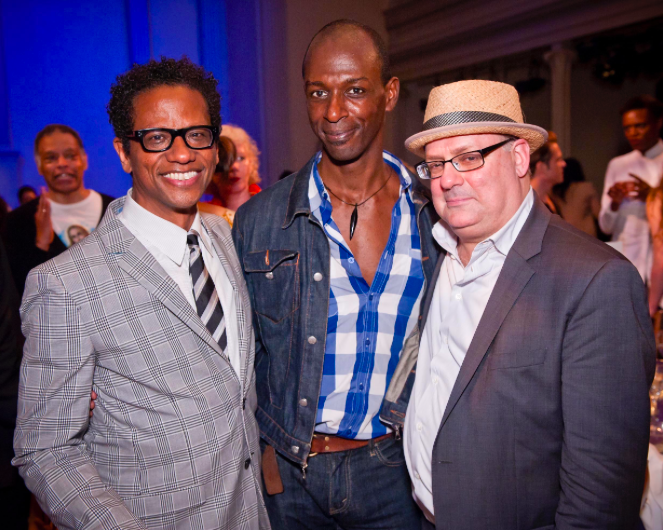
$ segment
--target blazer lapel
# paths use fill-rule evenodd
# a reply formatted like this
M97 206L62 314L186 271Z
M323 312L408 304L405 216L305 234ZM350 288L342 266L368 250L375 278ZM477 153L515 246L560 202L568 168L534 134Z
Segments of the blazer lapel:
M123 224L116 217L123 205L123 200L119 199L112 203L102 225L96 229L101 231L101 237L110 253L118 256L118 265L163 304L178 318L218 353L225 357L217 342L213 338L176 283L172 280L153 256Z
M551 217L550 213L535 195L534 205L527 220L507 257L467 352L452 391L439 428L441 430L474 375L506 317L535 271L527 261L541 251L542 240Z
M253 361L249 340L251 340L252 326L249 300L244 297L245 291L241 287L245 283L230 234L225 235L217 227L218 223L226 222L204 215L203 221L210 234L212 243L232 286L236 312L240 361L240 381L244 382L250 366Z
M234 248L229 249L222 238L218 237L212 237L211 239L215 250L220 260L233 289L233 297L237 311L236 317L237 321L238 338L240 361L240 381L244 382L248 367L249 358L248 353L248 348L246 347L248 334L247 325L252 325L242 318L246 313L242 310L244 306L237 283L243 279L237 277L238 272L229 259L230 253L234 254Z

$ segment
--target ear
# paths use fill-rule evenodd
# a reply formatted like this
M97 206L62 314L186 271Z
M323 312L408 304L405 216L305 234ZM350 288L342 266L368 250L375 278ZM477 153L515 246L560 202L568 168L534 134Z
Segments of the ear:
M393 77L385 84L386 100L386 111L390 112L394 109L399 97L400 89L400 82L397 77Z
M517 176L520 178L527 176L529 170L530 154L530 148L528 143L523 139L519 139L513 144L512 154L515 166Z
M81 157L84 167L83 166L83 171L87 171L88 167L88 161L86 152L83 149L81 156Z
M121 161L122 167L125 172L131 174L132 170L131 162L129 156L125 152L122 144L122 140L116 137L113 141L113 146Z

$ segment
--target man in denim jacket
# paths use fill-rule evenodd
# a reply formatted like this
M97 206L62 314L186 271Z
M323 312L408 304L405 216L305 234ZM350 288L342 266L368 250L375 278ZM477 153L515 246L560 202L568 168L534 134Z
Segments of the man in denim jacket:
M238 210L232 234L252 299L256 340L256 372L266 503L273 529L420 528L420 513L413 501L401 443L402 427L413 380L418 340L419 307L425 286L429 284L438 252L430 233L437 216L415 178L396 157L382 150L385 115L395 107L399 92L399 79L390 76L384 43L374 30L351 21L338 21L325 26L312 40L304 59L303 72L309 119L322 148L300 171L259 194Z

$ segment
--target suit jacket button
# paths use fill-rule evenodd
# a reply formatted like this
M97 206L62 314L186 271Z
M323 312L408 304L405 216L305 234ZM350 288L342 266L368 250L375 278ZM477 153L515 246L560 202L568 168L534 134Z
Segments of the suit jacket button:
M265 277L268 279L273 279L274 277L273 272L270 271L265 274Z
M318 282L322 280L323 279L323 275L319 272L316 272L313 277L316 282Z
M298 454L300 448L298 447L300 446L293 445L292 447L291 445L291 450L293 453L294 454Z
M312 345L316 344L317 342L317 340L315 336L310 336L308 339L308 343Z
M299 405L303 407L307 407L307 399L305 398L303 398L299 400Z

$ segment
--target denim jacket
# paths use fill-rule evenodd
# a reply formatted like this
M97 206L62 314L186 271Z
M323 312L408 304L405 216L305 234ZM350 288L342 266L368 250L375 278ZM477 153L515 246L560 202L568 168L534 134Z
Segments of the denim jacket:
M255 368L258 398L257 418L262 438L283 455L305 468L314 430L324 362L330 290L330 251L327 237L321 225L311 212L308 195L309 179L315 156L298 172L257 194L237 211L233 227L233 236L252 302L256 342L256 364ZM381 408L380 418L400 435L414 379L414 368L418 351L418 325L407 339ZM415 176L410 174L414 186L413 197L416 207L420 235L425 285L432 285L432 275L440 249L433 239L431 230L438 217Z

